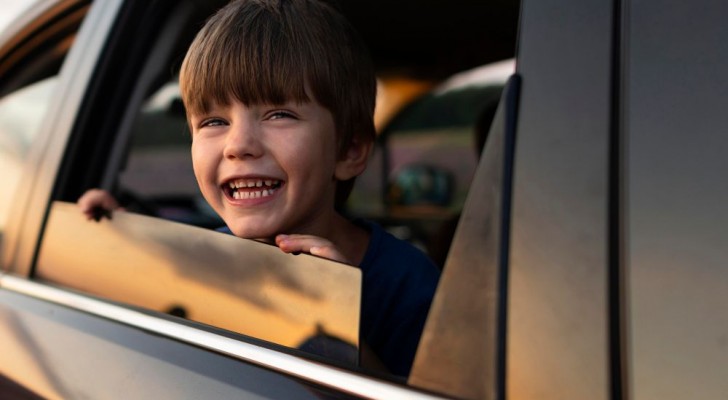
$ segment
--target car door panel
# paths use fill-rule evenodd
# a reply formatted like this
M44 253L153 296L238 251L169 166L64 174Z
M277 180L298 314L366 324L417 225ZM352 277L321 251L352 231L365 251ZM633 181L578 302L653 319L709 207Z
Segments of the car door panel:
M524 0L516 70L522 77L522 84L515 154L508 297L507 356L506 367L507 395L516 398L564 399L569 398L608 399L610 378L608 233L609 157L611 117L612 1L595 0L576 2L553 0Z
M128 398L185 398L194 399L214 397L221 398L318 398L314 390L304 387L296 380L214 353L190 346L114 322L6 290L0 290L0 342L5 350L0 354L0 373L45 398L111 398L120 396Z
M626 303L629 308L626 336L629 341L630 394L635 398L683 399L687 398L718 399L728 396L726 369L728 363L728 264L728 193L726 156L728 123L725 107L728 102L728 51L723 43L728 31L723 17L728 11L725 2L700 1L686 4L679 1L631 1L625 7L625 73L624 78L625 164L625 229Z

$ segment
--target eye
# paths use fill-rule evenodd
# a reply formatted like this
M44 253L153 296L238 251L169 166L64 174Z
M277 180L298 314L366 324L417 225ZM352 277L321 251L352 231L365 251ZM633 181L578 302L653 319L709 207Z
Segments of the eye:
M281 110L270 112L267 118L268 120L291 119L297 119L297 117L292 113L287 111Z
M199 125L200 128L222 126L227 125L226 121L220 118L209 118L202 120Z

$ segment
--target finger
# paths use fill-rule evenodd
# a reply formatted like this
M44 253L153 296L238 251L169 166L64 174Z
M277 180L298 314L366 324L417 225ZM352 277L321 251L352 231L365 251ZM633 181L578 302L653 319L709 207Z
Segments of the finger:
M326 246L314 246L309 249L309 253L316 256L348 264L352 264L349 260L334 247Z
M295 234L293 235L276 235L276 245L285 252L290 253L300 251L308 253L311 246L320 246L333 245L327 240L316 236Z
M276 238L276 244L283 252L295 254L299 252L303 252L336 261L348 263L347 259L335 246L331 241L319 237L308 235L278 235Z
M99 189L91 189L84 193L79 199L77 203L83 214L89 219L94 219L99 220L100 217L108 214L110 217L110 212L119 208L119 205L115 198L107 192Z
M111 211L99 206L98 206L96 207L95 207L91 210L92 218L97 222L104 218L108 218L111 221L112 217Z

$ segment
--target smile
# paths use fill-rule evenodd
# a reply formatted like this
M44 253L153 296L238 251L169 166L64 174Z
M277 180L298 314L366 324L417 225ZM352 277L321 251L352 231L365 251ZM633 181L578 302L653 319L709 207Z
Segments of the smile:
M281 181L274 179L237 179L228 182L222 186L223 188L228 195L234 199L241 200L268 197L274 194L276 190L280 188L282 184Z

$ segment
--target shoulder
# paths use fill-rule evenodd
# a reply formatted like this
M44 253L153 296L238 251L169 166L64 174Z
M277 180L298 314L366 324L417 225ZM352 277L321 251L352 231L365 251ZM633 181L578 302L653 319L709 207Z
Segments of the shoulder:
M356 221L370 231L370 243L366 254L360 266L363 277L361 329L362 337L371 347L393 373L404 376L408 374L440 275L439 268L421 251L409 243L395 237L373 222Z
M233 234L229 227L225 225L226 226L222 226L215 229L215 231L231 235Z
M387 232L378 224L368 221L363 221L370 233L370 242L366 253L359 267L362 271L365 295L375 293L380 299L387 298L397 298L405 304L411 302L424 302L428 304L433 295L440 277L440 270L423 252L404 240L399 239Z
M411 244L394 236L385 230L379 225L373 222L361 220L356 222L370 231L370 241L365 255L360 265L364 274L382 269L390 274L398 275L419 274L439 279L439 270L428 256Z

